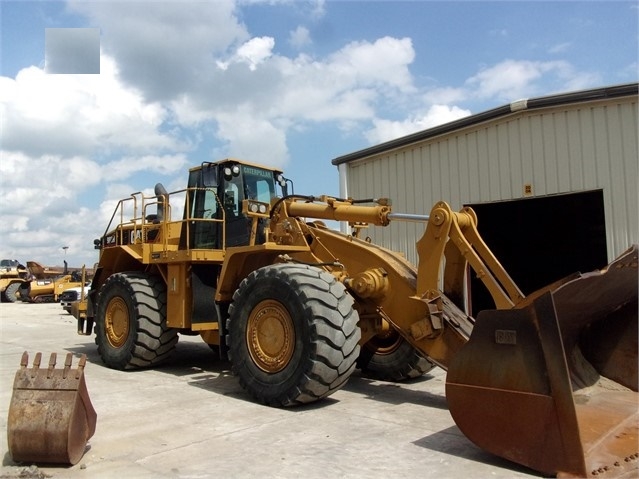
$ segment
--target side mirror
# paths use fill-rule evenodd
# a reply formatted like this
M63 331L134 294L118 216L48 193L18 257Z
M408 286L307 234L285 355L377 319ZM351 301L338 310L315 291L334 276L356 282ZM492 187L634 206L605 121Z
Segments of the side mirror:
M203 164L201 172L202 176L202 187L218 187L218 172L217 165L210 163L207 164Z

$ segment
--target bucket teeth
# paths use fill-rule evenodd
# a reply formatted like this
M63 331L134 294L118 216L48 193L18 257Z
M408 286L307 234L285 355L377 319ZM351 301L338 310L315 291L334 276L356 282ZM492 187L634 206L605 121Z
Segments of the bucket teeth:
M21 364L20 362L21 369L25 369L27 367L28 363L28 354L25 350L25 352L23 352L21 359Z
M52 353L50 357L49 364L47 372L47 378L51 378L55 367L57 358L57 354L56 353Z

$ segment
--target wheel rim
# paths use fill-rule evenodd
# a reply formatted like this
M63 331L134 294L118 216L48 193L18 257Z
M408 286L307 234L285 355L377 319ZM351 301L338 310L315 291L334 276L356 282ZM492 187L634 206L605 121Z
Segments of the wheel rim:
M401 346L402 338L395 330L391 329L383 333L381 333L376 336L367 343L367 347L372 350L375 354L382 355L389 355L393 353Z
M124 345L128 337L129 331L129 315L128 308L124 300L118 296L110 300L106 309L105 326L107 339L110 345L115 348L118 348Z
M270 373L275 373L284 369L292 358L295 344L295 333L292 319L286 308L279 302L272 300L264 300L255 307L249 316L247 326L247 344L250 356L255 364L264 371Z

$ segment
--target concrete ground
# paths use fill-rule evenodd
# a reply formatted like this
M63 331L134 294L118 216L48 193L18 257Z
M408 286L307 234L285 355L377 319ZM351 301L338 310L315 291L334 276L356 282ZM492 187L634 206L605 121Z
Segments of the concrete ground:
M463 436L448 413L444 393L445 373L439 369L409 383L396 384L368 380L355 373L344 388L320 403L291 409L276 409L255 404L241 388L226 362L220 361L198 337L181 336L175 355L167 365L159 369L121 372L102 366L93 337L77 336L75 319L63 311L59 304L19 304L1 303L0 308L0 424L6 432L13 380L23 351L30 352L30 365L36 352L43 352L43 364L52 352L58 352L58 368L67 352L87 355L85 374L90 398L98 414L96 431L83 458L74 466L50 466L13 463L8 450L6 433L0 439L0 451L3 461L0 477L102 478L197 478L220 477L247 478L403 478L422 477L445 478L509 478L541 477L537 473L482 451Z

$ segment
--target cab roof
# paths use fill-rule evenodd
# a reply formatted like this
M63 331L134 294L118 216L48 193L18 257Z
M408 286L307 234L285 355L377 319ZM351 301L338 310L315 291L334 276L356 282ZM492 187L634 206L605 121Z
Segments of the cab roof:
M210 162L213 164L219 165L223 165L227 163L232 164L241 164L254 167L265 169L271 171L275 173L284 173L281 169L274 168L270 166L265 165L251 162L240 159L234 158L227 158L218 161ZM198 165L190 168L189 172L197 171L201 169L202 165Z

